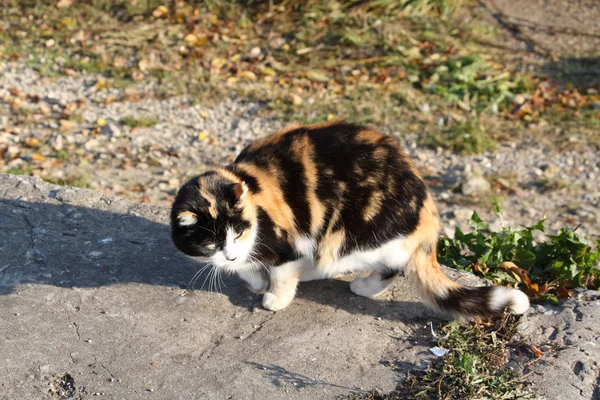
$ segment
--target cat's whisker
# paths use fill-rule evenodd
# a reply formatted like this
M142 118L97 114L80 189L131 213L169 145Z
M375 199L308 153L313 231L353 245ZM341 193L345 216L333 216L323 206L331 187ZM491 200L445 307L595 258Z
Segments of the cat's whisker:
M222 280L222 270L220 269L219 268L216 272L217 279L216 277L217 292L221 294L223 293L221 284L223 283L224 284Z
M206 264L197 271L192 278L188 284L187 287L188 291L190 289L190 285L193 290L193 287L199 278L206 269L212 265L210 264Z
M210 286L210 291L213 295L215 291L216 293L216 278L217 270L213 268L213 272L211 277Z
M214 270L214 267L210 269L209 270L201 286L201 289L199 290L203 290L206 283L208 282L209 284L209 292L211 291L210 288L210 278Z

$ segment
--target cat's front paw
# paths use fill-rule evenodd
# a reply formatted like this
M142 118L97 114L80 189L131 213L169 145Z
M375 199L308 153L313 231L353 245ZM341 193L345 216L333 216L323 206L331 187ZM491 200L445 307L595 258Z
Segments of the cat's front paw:
M277 296L270 292L264 293L262 304L264 308L268 310L275 311L281 310L288 306L291 302L294 296L293 295Z

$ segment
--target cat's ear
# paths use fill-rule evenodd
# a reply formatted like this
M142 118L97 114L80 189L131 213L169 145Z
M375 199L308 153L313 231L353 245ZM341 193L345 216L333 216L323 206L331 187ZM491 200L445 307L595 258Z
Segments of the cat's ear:
M245 182L240 182L233 185L233 191L234 197L236 201L242 199L246 194L248 190L248 188Z
M178 219L179 225L184 227L187 226L191 226L197 223L197 216L195 213L188 211L183 211L185 212L182 212L178 215Z

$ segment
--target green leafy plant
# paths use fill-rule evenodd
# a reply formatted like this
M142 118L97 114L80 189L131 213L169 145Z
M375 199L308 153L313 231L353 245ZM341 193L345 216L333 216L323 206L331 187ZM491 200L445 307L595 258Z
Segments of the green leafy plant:
M502 225L501 232L492 232L475 211L470 220L472 231L465 234L460 228L456 228L454 240L443 236L438 243L438 258L441 263L463 270L473 272L500 284L522 286L535 299L558 301L559 297L569 297L575 288L593 289L598 290L600 286L600 271L597 267L600 260L600 240L595 241L595 250L586 239L577 235L576 229L561 228L556 235L548 235L546 241L537 244L532 233L537 230L545 233L544 219L533 225L516 229ZM503 222L502 214L496 199L494 199L497 214Z
M473 109L479 112L489 108L494 111L505 110L509 107L511 98L516 94L532 91L532 86L524 75L512 74L506 71L500 70L491 63L475 55L441 57L428 65L422 65L420 73L421 79L418 83L424 89L439 95L448 100L457 103L462 109Z

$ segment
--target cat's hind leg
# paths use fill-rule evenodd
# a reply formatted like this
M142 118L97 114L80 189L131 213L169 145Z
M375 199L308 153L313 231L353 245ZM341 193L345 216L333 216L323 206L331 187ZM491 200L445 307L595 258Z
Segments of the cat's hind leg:
M350 283L350 290L357 295L371 298L379 295L386 291L386 290L392 283L394 279L398 274L398 270L387 270L383 271L373 271L369 276L357 278Z

